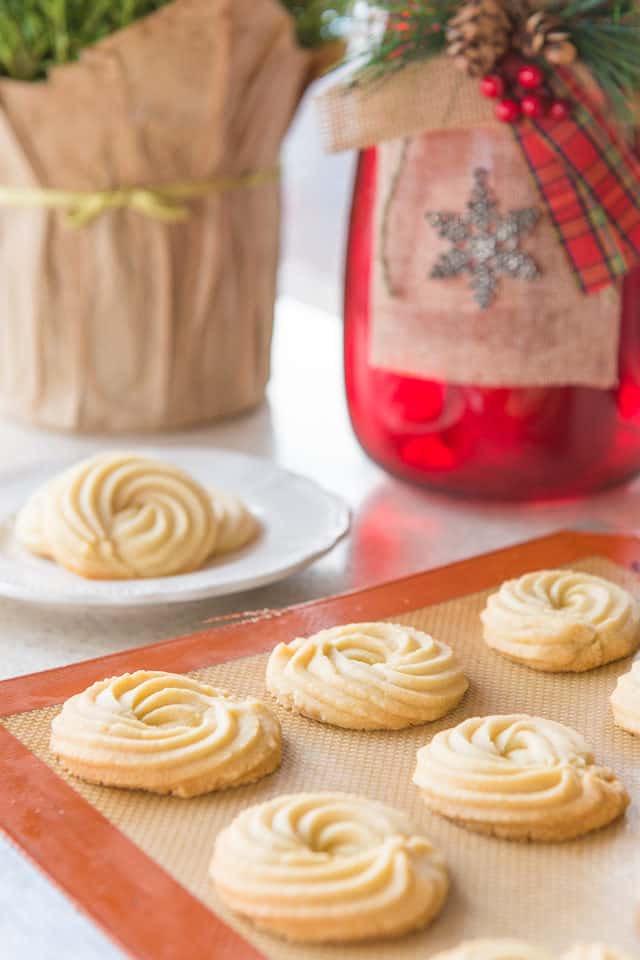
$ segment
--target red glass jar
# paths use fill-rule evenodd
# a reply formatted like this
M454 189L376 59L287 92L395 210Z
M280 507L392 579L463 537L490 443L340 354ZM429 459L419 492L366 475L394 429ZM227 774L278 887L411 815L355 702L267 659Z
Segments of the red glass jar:
M625 480L640 470L640 268L628 275L624 283L618 388L607 390L582 387L490 388L450 383L400 375L369 364L369 299L377 161L377 148L369 148L360 155L355 182L347 259L345 298L345 371L347 396L352 425L363 448L375 461L395 475L411 481L462 495L519 499L569 496L587 493Z

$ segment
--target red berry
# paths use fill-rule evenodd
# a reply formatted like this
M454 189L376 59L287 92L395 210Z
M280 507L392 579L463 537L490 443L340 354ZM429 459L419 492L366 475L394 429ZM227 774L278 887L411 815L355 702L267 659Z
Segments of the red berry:
M545 111L545 103L543 98L536 94L528 94L521 99L520 104L521 111L526 117L535 118L541 117Z
M538 89L543 84L545 79L543 70L535 64L524 64L518 71L517 77L520 85L528 90Z
M496 105L495 110L496 117L501 121L507 123L515 123L520 116L520 106L517 101L510 99L503 99Z
M487 98L496 99L503 96L505 87L503 78L496 74L483 77L480 86L481 93Z
M566 100L557 99L552 102L549 109L549 114L552 119L556 121L561 121L567 119L571 113L571 108L569 104Z

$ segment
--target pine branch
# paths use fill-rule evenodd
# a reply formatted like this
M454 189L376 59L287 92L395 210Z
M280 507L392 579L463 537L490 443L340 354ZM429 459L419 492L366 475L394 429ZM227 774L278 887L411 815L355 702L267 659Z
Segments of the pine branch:
M630 104L640 91L640 13L636 4L624 2L596 6L593 11L596 15L603 6L610 8L600 16L590 16L576 19L571 26L572 38L578 52L579 59L583 62L610 101L620 121L624 124L629 124L633 118ZM574 4L586 4L590 0L575 0Z
M460 0L435 0L429 3L422 0L380 0L372 5L388 17L382 38L371 46L365 57L365 64L359 72L359 79L370 79L401 68L407 64L426 60L442 52L446 46L446 24L460 6Z

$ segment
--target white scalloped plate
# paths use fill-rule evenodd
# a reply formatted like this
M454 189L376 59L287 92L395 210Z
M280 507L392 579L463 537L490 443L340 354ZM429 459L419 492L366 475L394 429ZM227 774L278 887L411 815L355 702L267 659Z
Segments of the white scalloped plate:
M52 562L32 555L18 544L13 533L13 519L16 512L34 490L52 476L79 458L47 463L0 479L0 595L35 603L60 606L76 605L129 607L163 603L175 603L230 594L275 582L303 568L331 549L349 530L349 511L344 502L309 479L286 471L265 460L224 450L179 447L143 448L135 446L136 452L173 463L190 473L204 485L234 492L242 498L260 522L262 531L254 542L233 554L214 560L198 571L184 575L138 580L90 581L68 572Z

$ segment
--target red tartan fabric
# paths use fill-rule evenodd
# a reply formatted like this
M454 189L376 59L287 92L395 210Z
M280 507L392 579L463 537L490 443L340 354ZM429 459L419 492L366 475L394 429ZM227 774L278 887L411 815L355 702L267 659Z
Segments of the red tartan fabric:
M569 71L559 69L556 75L561 95L574 102L570 119L560 122L546 118L524 121L513 128L578 282L586 293L593 293L614 282L640 262L640 160L621 134L609 123L599 106Z

